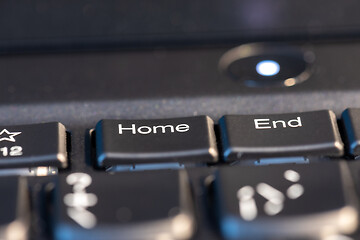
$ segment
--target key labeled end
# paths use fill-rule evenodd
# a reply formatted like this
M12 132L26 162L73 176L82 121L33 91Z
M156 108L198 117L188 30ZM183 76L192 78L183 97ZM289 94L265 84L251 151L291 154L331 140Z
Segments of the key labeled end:
M331 111L323 110L321 111L284 114L262 115L228 115L221 118L219 122L223 149L223 156L226 161L232 161L244 159L254 159L270 157L297 156L327 156L334 157L343 155L344 149L336 122L336 115Z
M96 126L95 132L96 136L96 148L97 164L102 167L126 164L175 162L184 163L197 163L216 162L218 158L215 135L213 127L213 122L208 116L191 117L170 119L142 120L101 120Z

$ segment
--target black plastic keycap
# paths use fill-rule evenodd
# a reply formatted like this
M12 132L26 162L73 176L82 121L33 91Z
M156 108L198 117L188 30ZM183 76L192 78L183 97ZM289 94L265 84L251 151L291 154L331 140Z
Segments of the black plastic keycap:
M342 114L342 121L343 127L345 131L345 136L346 136L344 141L346 145L347 153L357 158L360 154L360 109L346 109Z
M110 174L104 173L88 174L79 172L60 177L56 192L56 213L54 221L54 239L59 240L85 239L90 240L136 240L159 239L189 239L193 234L195 223L191 191L185 171L166 170L168 171L152 171Z
M0 179L0 190L1 194L0 203L0 239L7 240L24 240L28 239L28 233L30 222L30 211L29 207L30 203L29 195L27 190L27 186L26 179L24 178L12 176L11 177L7 176L6 177L2 176Z
M218 155L216 147L216 141L213 126L213 122L208 116L198 116L194 117L168 119L146 120L101 120L96 126L96 148L97 162L99 166L112 166L122 164L153 163L165 162L194 163L214 162L217 161Z
M343 146L337 126L335 114L331 111L325 110L320 111L284 114L262 115L231 115L222 117L219 122L221 134L221 140L223 148L223 156L226 161L233 161L241 159L253 159L270 157L293 156L339 156L343 155Z
M211 208L218 213L218 222L223 236L227 239L326 239L344 234L351 234L357 229L358 219L357 198L349 170L345 162L326 162L320 163L292 165L288 164L256 167L224 167L218 171L213 182L214 204Z
M26 125L6 126L0 127L0 168L36 167L37 166L53 166L55 167L66 168L68 164L67 160L66 139L66 132L65 128L61 123L55 122L49 122L51 123L46 123Z

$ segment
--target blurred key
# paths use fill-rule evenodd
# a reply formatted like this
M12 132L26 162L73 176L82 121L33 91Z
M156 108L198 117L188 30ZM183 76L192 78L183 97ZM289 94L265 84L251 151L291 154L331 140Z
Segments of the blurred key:
M0 190L1 194L0 203L0 239L9 240L24 240L28 239L29 221L29 201L30 201L27 189L26 181L24 178L14 177L0 177Z
M244 159L250 159L267 158L289 156L339 156L343 155L343 144L341 140L336 121L336 117L333 112L326 110L320 111L283 114L261 115L230 115L222 117L219 122L221 134L221 140L223 148L223 156L226 161L232 161Z
M90 175L86 173L73 173L66 176L61 176L56 191L56 210L54 230L54 239L59 240L81 239L94 240L119 240L179 239L183 240L188 239L193 235L195 224L192 199L186 174L182 171L154 171L114 174L98 173Z
M215 202L211 209L217 211L218 215L217 221L220 227L222 235L227 239L332 239L331 237L354 233L358 226L358 219L357 198L352 180L349 171L345 162L327 162L325 163L316 163L309 165L285 165L254 167L224 167L218 171L212 186L214 191L213 198Z
M26 125L4 126L0 128L0 168L14 168L25 167L48 166L66 168L68 164L67 160L66 139L66 132L65 128L61 123L55 122L51 122L49 123L45 123Z
M351 155L357 158L360 154L360 109L346 109L342 114L342 122L345 132L345 140L347 152Z

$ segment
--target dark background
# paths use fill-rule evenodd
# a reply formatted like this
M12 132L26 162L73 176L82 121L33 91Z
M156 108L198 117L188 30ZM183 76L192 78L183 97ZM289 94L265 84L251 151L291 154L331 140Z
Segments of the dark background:
M76 1L66 0L13 0L0 2L0 50L7 52L38 50L36 51L71 49L117 48L167 46L180 46L234 43L252 41L321 39L359 37L360 33L360 18L358 12L360 8L360 2L355 0L312 0L298 1L276 0L228 0L224 1L214 0L205 1L195 0L155 0L151 1L145 0L80 0Z

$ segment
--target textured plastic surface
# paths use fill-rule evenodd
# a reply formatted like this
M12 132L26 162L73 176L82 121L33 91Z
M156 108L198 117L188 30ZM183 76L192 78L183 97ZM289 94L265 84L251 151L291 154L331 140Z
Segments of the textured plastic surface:
M331 92L340 93L346 89L347 95L360 88L358 81L359 69L354 64L360 61L360 43L339 43L299 44L300 48L313 52L316 58L313 64L312 74L308 80L295 86L287 88L247 88L241 82L232 80L218 70L219 59L227 50L233 47L221 48L169 50L128 51L106 52L23 55L8 55L0 57L0 77L1 81L0 96L0 102L4 104L14 103L100 101L118 101L146 99L169 99L180 98L187 102L189 98L210 97L230 97L234 102L241 95L243 105L248 96L259 95L263 97L274 95L268 100L256 105L256 110L269 103L283 104L275 98L287 97L291 94L295 94L297 99L302 94L311 94L316 93L312 98L318 98ZM251 102L245 104L245 108L258 99L251 97ZM313 99L312 104L324 104ZM232 108L241 107L238 105L228 105ZM332 96L330 101L340 101ZM147 108L141 112L153 111ZM197 108L198 113L205 108ZM121 110L125 112L127 108Z
M340 1L312 0L303 1L263 0L258 1L248 0L233 0L227 1L215 0L203 2L199 1L156 0L151 2L144 0L125 0L121 1L105 0L96 0L92 1L82 0L74 2L65 0L51 1L18 1L9 0L0 2L0 51L29 50L55 50L63 48L79 49L84 48L96 48L175 45L204 44L286 38L291 39L304 39L318 37L349 37L358 36L360 31L360 18L358 14L360 2L349 0Z

